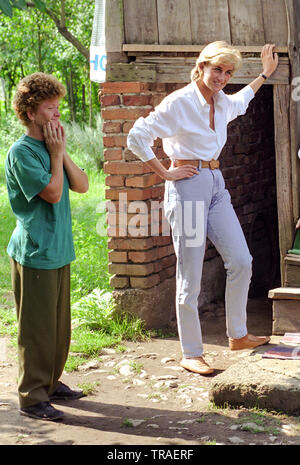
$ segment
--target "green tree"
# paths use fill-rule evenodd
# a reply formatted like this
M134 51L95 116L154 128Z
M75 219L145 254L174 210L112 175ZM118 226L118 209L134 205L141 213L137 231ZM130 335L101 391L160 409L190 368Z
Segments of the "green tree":
M89 80L89 63L86 54L88 54L93 19L94 5L94 0L87 0L80 2L73 0L62 0L58 1L51 0L47 2L47 11L41 7L37 7L36 2L26 2L26 8L15 7L11 16L0 14L0 76L5 82L5 107L9 109L13 90L20 78L35 71L42 71L54 74L65 83L67 90L67 98L63 108L63 116L72 120L92 123L94 114L98 109L98 103L97 94L98 86ZM73 40L76 36L77 43L82 45L80 52ZM71 40L65 37L65 31L68 31L68 36ZM58 34L58 20L61 33Z

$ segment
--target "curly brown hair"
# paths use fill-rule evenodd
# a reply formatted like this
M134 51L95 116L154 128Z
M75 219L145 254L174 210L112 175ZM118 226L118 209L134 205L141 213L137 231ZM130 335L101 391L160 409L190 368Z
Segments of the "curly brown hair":
M17 89L13 102L13 107L17 116L21 122L26 126L31 122L27 115L27 111L35 111L41 103L45 100L58 97L58 98L62 98L66 95L66 90L63 84L59 82L55 76L41 72L37 72L23 78L18 84Z

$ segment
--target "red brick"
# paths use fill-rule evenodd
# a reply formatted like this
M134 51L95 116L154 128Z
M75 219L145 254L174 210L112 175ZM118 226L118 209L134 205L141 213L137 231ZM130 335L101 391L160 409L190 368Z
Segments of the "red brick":
M113 160L122 160L122 148L110 148L104 150L104 160L108 161Z
M108 149L105 149L103 153L104 159L105 161L116 160L122 160L123 155L122 152L122 148L116 147L117 148L112 147Z
M109 249L120 250L147 250L151 248L153 248L154 242L152 237L144 238L131 238L125 237L123 238L111 238L108 242L108 247Z
M133 126L134 124L134 122L125 122L123 125L122 129L123 133L129 133L129 132Z
M106 147L126 147L127 145L127 136L119 135L114 135L112 136L104 136L103 139L103 145Z
M161 258L169 255L174 254L174 248L173 244L169 245L166 246L162 247L161 247L157 249L158 251L158 258Z
M145 263L153 261L157 259L158 255L158 250L156 247L155 249L151 249L146 251L129 251L128 254L128 259L136 263Z
M122 124L119 122L104 122L102 129L103 133L121 133L122 131Z
M119 276L112 276L110 279L110 286L114 288L119 288L121 289L129 287L129 278L124 276L125 277Z
M118 263L122 263L127 262L127 252L125 251L110 251L108 255L109 257L109 261L111 262Z
M105 192L105 197L106 199L115 200L119 200L120 193L121 194L126 194L127 196L127 200L130 201L137 201L141 200L150 199L152 198L152 190L151 188L143 189L134 189L136 188L128 189L123 189L119 188L121 189L107 189Z
M158 199L162 200L164 197L164 186L157 186L152 188L152 198L154 199Z
M149 84L140 82L106 82L101 84L101 88L104 94L106 93L108 94L115 93L119 94L124 93L137 93L146 92L149 88Z
M124 160L127 161L136 161L140 160L139 157L138 157L132 152L128 149L125 149L124 152Z
M171 236L157 236L153 237L153 244L157 246L162 246L167 245L171 243Z
M136 107L138 108L126 108L102 109L101 114L103 119L106 120L129 120L134 121L140 117L144 117L148 116L148 115L152 109L152 107L148 108L140 107Z
M155 150L155 154L157 158L161 160L164 159L168 160L169 163L171 163L169 158L165 153L162 147L157 147Z
M133 174L131 175L138 174L143 174L151 172L151 168L148 167L145 163L141 161L133 162L119 162L109 161L104 164L104 172L107 174L128 174L126 175Z
M150 103L150 99L151 99L150 95L124 95L123 98L123 104L126 106L142 106L149 105Z
M112 274L120 275L139 276L146 276L152 273L153 271L153 265L152 263L144 264L132 264L110 263L109 266L109 272Z
M140 288L144 289L153 287L158 284L159 284L160 280L160 278L159 274L151 274L153 275L142 277L130 277L130 284L132 288Z
M166 268L175 264L176 262L176 257L175 255L172 255L162 258L161 262L162 262L164 268Z
M165 280L170 278L174 276L175 276L176 272L176 267L175 265L168 268L165 268L159 272L159 274L161 282L165 281Z
M146 174L148 175L129 177L131 178L127 178L125 184L129 187L141 187L143 188L155 185L163 182L162 178L156 174Z
M111 176L107 176L105 180L105 184L108 186L115 187L120 187L124 186L125 178L124 176L112 175Z
M151 96L149 103L151 105L154 107L155 107L160 104L163 99L165 98L166 94L155 94Z
M101 105L102 107L107 106L111 106L120 105L121 101L119 96L117 95L102 95L101 98Z

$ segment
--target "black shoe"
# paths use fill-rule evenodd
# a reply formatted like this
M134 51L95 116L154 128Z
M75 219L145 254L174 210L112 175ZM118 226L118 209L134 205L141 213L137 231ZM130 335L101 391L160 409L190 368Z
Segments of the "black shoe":
M71 400L78 399L84 396L84 395L83 391L76 391L71 389L67 386L64 384L60 382L58 387L49 398L50 398L51 401L58 400Z
M25 408L20 409L20 414L24 416L27 416L32 418L37 419L52 421L60 419L65 414L61 411L56 409L48 402L44 401Z

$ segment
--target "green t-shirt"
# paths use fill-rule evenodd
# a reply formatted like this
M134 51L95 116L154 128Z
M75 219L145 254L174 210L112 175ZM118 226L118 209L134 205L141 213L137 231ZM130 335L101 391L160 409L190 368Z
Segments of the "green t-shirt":
M17 223L10 240L7 250L8 254L21 265L33 268L46 269L56 269L70 263L75 257L72 233L72 227L69 197L69 184L67 176L64 170L64 182L62 196L59 202L52 204L37 196L49 183L51 178L50 163L50 157L44 142L24 135L9 149L6 160L5 167L8 195L12 209L17 219Z

